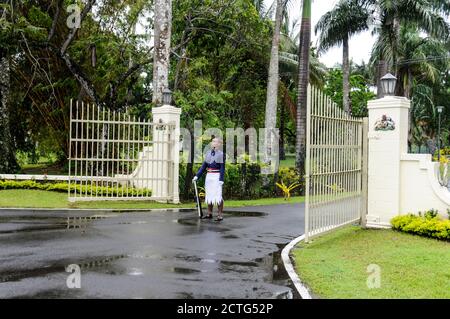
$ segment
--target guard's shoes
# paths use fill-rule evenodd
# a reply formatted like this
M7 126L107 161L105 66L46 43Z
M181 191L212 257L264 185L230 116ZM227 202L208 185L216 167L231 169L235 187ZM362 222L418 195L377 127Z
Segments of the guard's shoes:
M200 218L202 219L212 219L213 218L212 214L207 214L209 215L205 215Z
M218 222L219 222L223 220L223 217L219 216L214 220Z

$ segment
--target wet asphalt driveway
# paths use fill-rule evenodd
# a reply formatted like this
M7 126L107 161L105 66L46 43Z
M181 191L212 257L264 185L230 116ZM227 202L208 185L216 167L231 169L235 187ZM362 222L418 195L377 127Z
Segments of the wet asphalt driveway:
M79 212L34 212L0 211L0 298L289 298L296 297L280 258L280 249L291 240L303 232L304 205L300 204L287 204L283 205L250 207L235 209L226 209L225 220L221 223L199 220L194 211L174 211L122 213ZM72 263L81 267L81 289L67 289L66 281L68 274L64 269Z

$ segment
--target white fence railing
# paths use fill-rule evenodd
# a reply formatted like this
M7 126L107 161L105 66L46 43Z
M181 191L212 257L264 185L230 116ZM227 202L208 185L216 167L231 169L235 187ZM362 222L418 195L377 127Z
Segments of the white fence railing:
M105 110L91 104L75 102L71 104L69 164L69 201L84 200L150 199L159 200L172 200L173 167L174 163L171 156L174 142L173 135L175 125L171 123L155 123L137 118L126 112L120 112Z

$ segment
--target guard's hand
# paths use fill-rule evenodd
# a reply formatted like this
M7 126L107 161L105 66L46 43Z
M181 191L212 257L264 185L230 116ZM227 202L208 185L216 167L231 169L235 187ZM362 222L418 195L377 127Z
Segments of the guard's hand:
M194 182L198 180L198 178L199 177L195 176L194 177L192 180L192 182Z
M225 183L223 181L219 181L219 185L221 186Z

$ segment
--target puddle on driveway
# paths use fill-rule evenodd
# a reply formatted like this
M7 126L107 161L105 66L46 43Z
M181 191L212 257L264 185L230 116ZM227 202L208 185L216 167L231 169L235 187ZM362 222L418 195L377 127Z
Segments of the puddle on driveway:
M239 217L262 217L267 215L267 213L260 212L244 211L224 211L224 215L226 216Z
M199 273L202 271L195 269L186 268L180 267L173 267L169 270L172 272L180 274L188 274Z
M5 282L19 281L28 278L40 277L44 277L54 273L65 273L66 267L71 264L77 264L80 268L82 272L91 269L101 269L119 259L127 258L127 255L114 255L116 256L111 256L92 258L85 258L81 261L68 260L64 261L59 261L53 264L47 265L34 269L13 270L0 273L0 283Z
M217 222L213 219L207 220L209 219L203 220L199 219L197 216L193 217L184 217L172 220L173 222L181 225L198 227L200 232L200 227L207 227L210 231L225 232L232 229L224 227L227 218L240 217L262 217L268 214L260 212L244 211L224 211L225 222ZM224 235L223 238L228 239L238 238L237 236L231 235ZM239 226L233 225L234 229ZM191 212L197 212L192 210ZM216 213L214 210L214 216ZM206 212L203 213L206 214Z
M28 232L43 231L79 229L86 229L92 222L110 217L114 217L117 215L102 215L80 216L55 217L53 216L42 216L33 215L29 216L6 216L0 217L0 234L8 234Z
M223 235L222 238L225 239L237 239L240 237L232 234L226 234L228 235Z
M286 244L277 244L278 250L277 250L266 256L248 261L240 261L213 259L203 259L196 256L188 256L180 254L174 256L178 259L195 263L199 263L219 264L219 272L224 273L236 273L236 278L243 277L242 281L247 281L252 280L241 275L254 272L258 269L265 269L267 274L264 278L264 281L281 287L285 287L289 289L282 289L278 292L274 291L272 297L279 299L296 299L300 298L290 278L285 269L281 256L281 252L285 245ZM197 273L205 271L189 268L182 268L176 271L173 267L171 271L185 275L197 274ZM253 290L256 294L259 289L256 281ZM182 278L182 280L190 280L186 278ZM189 293L179 293L185 295L183 294L189 295ZM194 280L201 281L199 279Z
M297 291L286 270L283 263L281 255L282 251L286 244L277 244L278 250L274 252L270 255L262 258L262 262L265 259L271 259L271 262L269 262L272 266L272 271L268 280L275 284L288 287L290 288L290 292L286 294L278 296L276 297L283 299L297 299L301 298ZM259 261L259 259L256 260Z

